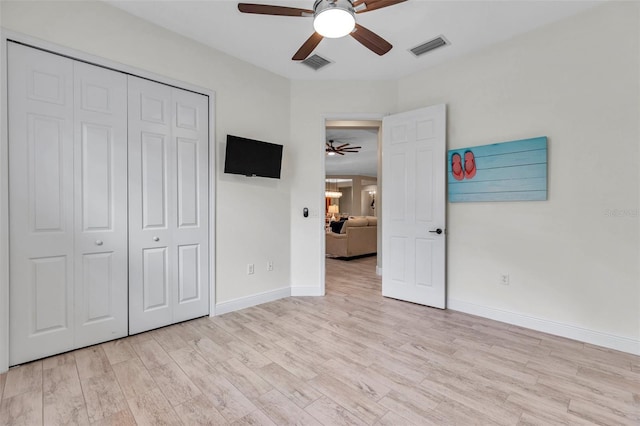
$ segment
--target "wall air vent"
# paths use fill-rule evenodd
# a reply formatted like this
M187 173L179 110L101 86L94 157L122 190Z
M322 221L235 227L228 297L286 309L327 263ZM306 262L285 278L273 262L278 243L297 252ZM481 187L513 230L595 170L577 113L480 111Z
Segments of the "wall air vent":
M315 54L302 61L302 65L303 64L317 71L318 70L332 63L332 62L316 54Z
M436 49L450 44L448 40L441 35L431 40L421 44L409 50L417 57L420 56Z

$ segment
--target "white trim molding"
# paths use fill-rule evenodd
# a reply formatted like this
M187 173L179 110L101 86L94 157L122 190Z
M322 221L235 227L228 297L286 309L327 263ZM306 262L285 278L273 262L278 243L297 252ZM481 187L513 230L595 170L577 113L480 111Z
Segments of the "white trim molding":
M579 326L529 316L509 311L475 304L460 300L452 299L448 299L447 304L447 308L453 310L494 320L513 325L519 326L538 331L583 342L636 355L640 355L640 340L623 337L587 329Z
M291 287L285 287L278 289L272 290L219 303L215 305L215 311L216 315L220 315L259 305L265 303L270 302L291 296Z

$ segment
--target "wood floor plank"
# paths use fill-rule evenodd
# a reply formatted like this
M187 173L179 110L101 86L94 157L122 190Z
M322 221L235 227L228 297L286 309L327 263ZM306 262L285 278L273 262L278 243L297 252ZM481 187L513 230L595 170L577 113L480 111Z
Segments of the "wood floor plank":
M137 426L136 420L128 407L127 409L116 413L106 418L99 420L92 424L92 426Z
M321 423L328 426L333 425L349 425L364 426L367 424L351 413L346 409L326 396L323 396L304 409Z
M216 370L220 375L225 377L244 395L250 399L253 400L270 391L273 387L259 375L237 359L233 358L225 362L216 365Z
M318 365L312 364L308 364L302 359L296 355L287 351L283 348L277 347L264 353L265 356L275 363L279 364L283 368L299 378L305 380L309 380L317 376Z
M101 345L111 365L115 364L132 359L137 358L137 355L132 346L130 341L127 338L106 342Z
M226 361L233 358L233 354L221 344L216 343L207 337L201 337L189 342L190 347L199 353L208 363L214 364Z
M183 424L171 405L164 396L160 390L156 388L149 392L137 394L128 399L129 406L135 420L138 425L168 425L177 426Z
M329 374L351 387L360 391L374 401L378 401L386 395L392 389L383 383L377 380L370 375L366 374L366 369L360 367L356 364L350 364L342 360L332 359L322 364L325 373Z
M0 374L0 401L2 401L6 379L7 373L4 373Z
M46 424L86 425L89 421L86 406L76 365L67 363L60 366L44 370L43 375L43 419Z
M380 404L390 411L378 421L384 425L392 418L398 419L396 424L403 424L407 423L421 425L437 425L446 423L445 418L436 414L433 410L440 405L439 403L416 392L399 392L394 390L381 399Z
M149 370L149 374L154 380L161 391L170 403L174 406L179 405L196 397L201 394L200 389L193 383L179 366L172 361L154 369Z
M278 426L265 414L261 410L257 410L232 423L231 422L231 426Z
M285 369L277 363L272 363L257 370L257 373L274 387L281 393L293 401L299 408L304 408L323 395L305 381L299 378Z
M330 396L333 400L337 401L352 413L368 424L375 423L387 413L388 409L368 397L365 393L357 391L347 386L342 382L327 374L320 374L309 382L313 385L317 390L325 395Z
M42 388L38 389L20 393L11 397L4 396L0 404L0 425L24 426L43 425L43 401Z
M76 361L75 359L75 355L72 351L67 353L62 354L55 356L50 357L42 360L43 364L43 371L49 369L66 365L71 364L75 365Z
M227 421L232 422L244 417L258 408L224 377L215 374L213 375L196 378L193 380L213 406Z
M171 359L168 355L156 340L152 339L132 344L134 350L145 366L149 370L155 369L171 362Z
M185 425L218 425L227 424L227 420L220 414L218 410L213 407L210 400L204 395L200 394L199 396L174 407L175 410L179 417Z
M275 389L259 397L256 402L262 411L275 423L279 425L299 425L320 426L321 424L315 418L305 411L300 408Z
M396 426L400 425L405 426L431 425L439 425L444 423L438 423L430 422L423 418L420 419L420 423L416 424L411 422L407 419L399 415L392 411L390 411L373 425L375 426Z
M252 346L238 340L230 341L225 345L234 356L234 358L245 364L249 368L254 369L258 369L271 363L271 361L253 348Z
M145 394L157 388L157 385L144 366L143 362L138 358L130 360L113 365L113 370L120 386L125 396L128 401L132 400L137 395Z
M101 345L97 345L75 351L74 354L79 376L81 380L110 373L112 370L111 365Z
M81 384L86 404L89 420L92 423L109 418L121 412L128 410L126 399L118 383L114 371L110 373L81 380Z
M161 346L163 350L167 353L183 348L187 346L187 342L182 336L178 328L176 327L165 327L160 329L152 331L151 334L155 341Z
M575 416L569 413L561 413L540 410L536 412L529 412L525 411L516 426L541 426L556 425L579 426L593 426L593 423Z
M215 368L210 364L196 351L189 347L169 353L171 357L182 370L192 381L196 378L204 376L211 375L216 373Z
M609 406L594 404L589 401L576 398L571 400L568 411L570 414L596 424L615 425L622 425L637 426L640 422L640 411L637 406L631 410L623 412Z
M11 397L25 393L35 391L42 392L42 375L43 371L42 366L42 361L37 361L12 368L7 372L4 388L3 399L11 398Z

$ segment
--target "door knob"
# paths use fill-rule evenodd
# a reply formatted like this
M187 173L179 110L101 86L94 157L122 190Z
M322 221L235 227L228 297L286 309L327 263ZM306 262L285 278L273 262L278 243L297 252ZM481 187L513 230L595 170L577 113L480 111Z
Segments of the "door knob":
M153 236L153 241L157 242L161 239L159 237L155 236L154 238Z
M439 234L438 235L443 233L443 230L439 228L435 229L437 230L431 230L428 232L433 233Z
M97 246L101 246L103 245L103 241L101 240L96 240L95 243Z

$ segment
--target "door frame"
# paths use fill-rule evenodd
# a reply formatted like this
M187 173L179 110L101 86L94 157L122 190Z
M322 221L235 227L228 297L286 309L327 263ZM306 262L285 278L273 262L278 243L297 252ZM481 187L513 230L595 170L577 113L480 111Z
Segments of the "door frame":
M382 180L381 171L381 143L382 119L390 113L334 113L322 115L321 136L321 143L318 144L319 156L321 160L321 173L317 182L320 197L319 198L318 211L323 213L318 215L321 220L318 227L320 234L321 247L320 254L320 290L319 295L323 297L326 293L326 242L324 222L325 199L324 195L326 174L325 159L326 125L330 121L380 121L380 126L378 134L378 191L376 198L378 204L382 203L382 195L380 189ZM376 273L381 274L381 265L376 265ZM378 242L381 235L381 227L378 225Z
M209 173L208 177L209 191L209 212L208 216L209 226L209 317L215 316L215 282L216 270L215 266L216 252L215 248L216 174L215 93L209 89L97 56L19 33L0 28L0 75L7 76L7 43L12 41L101 67L150 80L174 87L208 96L209 102L209 124L208 128L209 142ZM7 78L2 78L0 84L0 120L2 131L0 135L0 374L6 372L9 366L9 208L8 161L8 103Z

